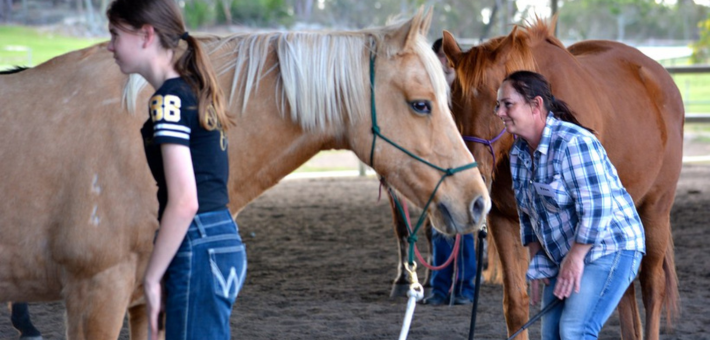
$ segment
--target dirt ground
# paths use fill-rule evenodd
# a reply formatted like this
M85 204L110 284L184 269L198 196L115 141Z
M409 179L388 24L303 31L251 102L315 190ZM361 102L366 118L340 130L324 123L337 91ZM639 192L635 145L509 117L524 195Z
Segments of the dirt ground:
M248 250L248 279L236 303L232 319L232 336L236 339L395 339L399 335L406 307L405 299L389 299L389 293L396 270L396 255L389 207L386 200L378 201L378 182L373 178L346 178L294 179L282 181L242 211L237 220ZM671 217L672 221L677 268L680 283L681 315L674 332L662 334L661 339L710 339L710 259L704 239L707 224L710 219L710 164L686 164L683 168ZM417 305L408 339L467 339L472 306L437 307ZM502 309L502 288L496 285L482 284L477 316L476 339L505 339L505 327ZM31 303L30 309L34 321L46 339L64 339L64 308L61 302L49 303ZM7 309L0 307L0 339L17 339L17 334L11 326ZM602 331L600 339L619 339L618 319L615 313ZM710 145L686 142L686 155L710 155ZM539 339L539 325L531 326L531 339ZM125 325L119 339L129 339Z

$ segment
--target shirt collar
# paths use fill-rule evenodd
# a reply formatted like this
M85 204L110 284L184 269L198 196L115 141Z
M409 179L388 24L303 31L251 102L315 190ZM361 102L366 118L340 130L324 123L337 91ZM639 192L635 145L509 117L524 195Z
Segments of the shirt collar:
M549 112L546 119L546 123L542 133L541 139L537 149L541 154L547 154L549 149L552 137L552 132L555 125L559 124L559 119L555 118L552 112Z

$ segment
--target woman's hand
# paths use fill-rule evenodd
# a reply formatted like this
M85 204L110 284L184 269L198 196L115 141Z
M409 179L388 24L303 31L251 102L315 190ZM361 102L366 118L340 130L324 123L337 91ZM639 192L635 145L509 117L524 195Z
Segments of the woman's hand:
M557 298L562 299L569 297L574 289L574 293L578 293L580 289L582 275L585 267L584 260L588 252L592 246L591 244L582 244L574 243L568 254L564 258L561 264L555 287L553 293Z
M158 334L159 330L158 323L158 319L161 308L161 298L162 288L160 282L149 282L147 279L144 283L144 290L146 302L149 321L149 340L159 340Z

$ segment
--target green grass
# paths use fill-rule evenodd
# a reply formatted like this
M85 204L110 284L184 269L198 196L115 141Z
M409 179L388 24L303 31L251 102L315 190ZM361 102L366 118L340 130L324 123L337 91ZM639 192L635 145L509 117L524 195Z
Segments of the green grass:
M107 40L106 38L77 38L40 32L34 28L18 26L0 26L0 69L5 69L15 65L22 66L35 66L56 56L75 50L90 46L95 43ZM31 52L21 51L9 51L6 49L16 47L28 48Z
M691 113L710 113L710 74L705 73L703 74L684 74L672 75L680 91L684 101L686 104L686 112Z

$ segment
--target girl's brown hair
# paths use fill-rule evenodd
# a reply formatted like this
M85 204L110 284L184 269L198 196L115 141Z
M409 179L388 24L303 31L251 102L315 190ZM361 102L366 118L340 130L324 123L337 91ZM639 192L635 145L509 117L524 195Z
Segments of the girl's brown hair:
M223 93L217 82L217 78L207 55L195 38L187 34L180 10L174 0L114 0L108 8L106 13L109 22L119 25L127 25L138 30L146 24L153 26L163 48L175 51L181 39L187 41L187 48L183 54L176 62L174 66L182 78L186 80L198 97L198 111L201 124L206 130L227 130L233 123L231 119L225 112Z

